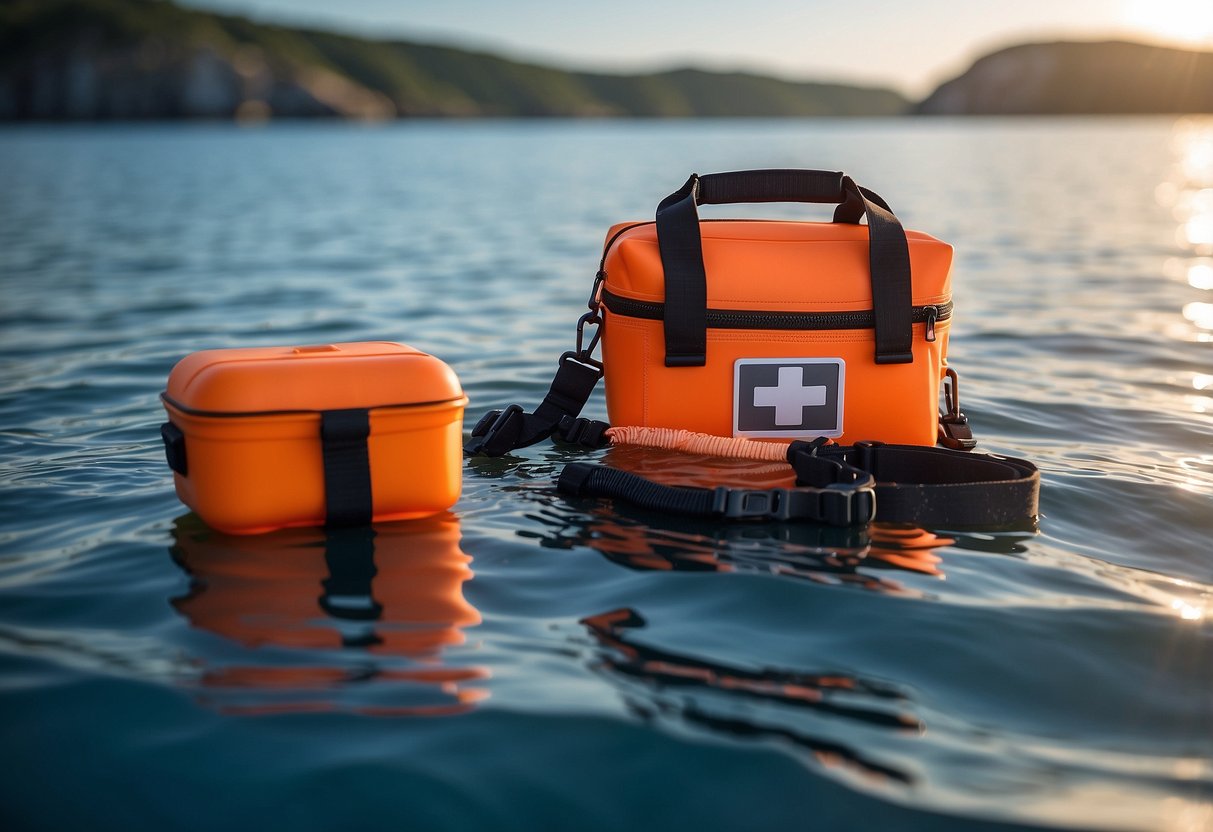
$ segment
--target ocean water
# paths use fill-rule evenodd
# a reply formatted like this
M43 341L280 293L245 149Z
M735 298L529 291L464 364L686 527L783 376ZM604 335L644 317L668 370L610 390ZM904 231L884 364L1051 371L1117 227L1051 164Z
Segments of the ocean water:
M14 127L0 131L0 821L4 829L846 829L912 830L1054 828L1196 832L1213 826L1213 121L1157 119L406 123L389 125ZM405 341L442 357L458 372L471 399L468 419L510 402L536 403L572 338L609 224L651 217L656 202L691 173L754 167L842 168L886 197L905 221L956 245L951 363L963 376L964 406L986 450L1028 457L1043 469L1039 531L864 530L687 523L561 497L553 485L561 464L584 455L545 444L501 460L465 462L463 498L447 516L363 533L303 531L240 539L211 533L175 499L159 441L159 393L175 361L202 348L380 339ZM703 459L614 453L613 461L693 479ZM704 213L824 217L820 207L768 206ZM770 475L742 463L737 477Z

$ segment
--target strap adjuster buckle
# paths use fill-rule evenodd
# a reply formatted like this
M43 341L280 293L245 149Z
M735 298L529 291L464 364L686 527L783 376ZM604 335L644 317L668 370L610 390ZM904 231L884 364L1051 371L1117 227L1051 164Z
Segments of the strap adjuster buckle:
M465 452L470 455L483 454L489 456L499 456L514 448L513 443L521 430L524 411L519 404L511 404L503 410L493 410L486 413L472 430L471 437L464 447Z
M791 516L790 490L782 488L764 490L734 489L721 486L714 489L712 509L714 513L729 519L760 518L779 520L788 520Z
M763 490L716 488L713 493L712 513L728 519L759 518L778 521L805 520L841 527L867 524L875 518L876 503L873 479L869 476L856 482L831 484L823 488L778 488Z
M565 442L590 449L596 449L606 446L609 442L606 432L610 427L609 423L582 417L564 416L557 427L555 435Z
M873 480L869 475L866 479L851 483L837 483L829 485L819 490L818 503L819 520L829 525L838 526L866 525L875 519L876 509L876 500Z

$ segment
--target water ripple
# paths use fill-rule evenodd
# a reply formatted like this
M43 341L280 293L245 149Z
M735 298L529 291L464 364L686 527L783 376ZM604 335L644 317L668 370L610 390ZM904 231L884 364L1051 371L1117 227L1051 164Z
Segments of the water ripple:
M1210 822L1213 567L1213 402L1206 306L1213 303L1213 250L1203 236L1213 183L1198 162L1213 144L1213 127L1193 120L1111 120L413 124L358 126L27 128L0 131L0 678L6 745L21 763L0 785L0 798L17 826L210 829L232 820L309 829L399 820L417 828L652 828L777 826L940 830L1045 827L1190 831ZM879 526L857 532L786 524L725 527L562 497L553 483L563 464L586 455L551 445L464 463L464 495L451 515L353 537L313 530L237 539L211 533L176 503L158 439L159 392L174 361L195 349L370 339L402 340L442 356L459 374L472 401L469 414L542 397L581 312L607 225L642 218L690 172L754 166L844 168L885 195L907 222L957 245L950 363L963 375L964 406L988 450L1030 458L1044 471L1040 528L986 533ZM612 450L608 462L678 483L779 484L781 467ZM714 214L818 217L814 207L773 205ZM600 396L586 413L606 416Z

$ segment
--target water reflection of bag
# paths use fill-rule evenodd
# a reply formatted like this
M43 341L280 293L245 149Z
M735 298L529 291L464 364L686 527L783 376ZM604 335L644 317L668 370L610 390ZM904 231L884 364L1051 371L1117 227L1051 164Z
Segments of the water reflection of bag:
M179 518L174 527L173 559L192 577L190 591L171 603L191 624L250 648L287 647L289 654L246 653L237 663L207 663L201 682L212 694L234 694L236 709L293 710L316 707L378 713L438 714L463 712L488 694L468 684L488 677L479 666L443 666L442 651L465 643L464 629L480 623L480 613L463 597L463 584L472 577L470 556L461 551L459 520L449 513L422 520L349 530L287 529L255 537L222 535L207 529L190 516ZM356 676L365 689L379 687L365 702L350 701ZM368 660L375 672L368 676Z

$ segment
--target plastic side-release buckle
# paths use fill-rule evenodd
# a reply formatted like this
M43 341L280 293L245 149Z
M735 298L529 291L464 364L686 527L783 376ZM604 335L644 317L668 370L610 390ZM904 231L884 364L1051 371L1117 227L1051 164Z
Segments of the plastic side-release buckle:
M806 488L753 490L718 487L713 492L713 513L728 519L758 518L783 521L804 520L842 527L867 524L874 519L876 504L872 478L868 477L858 482L832 484L822 488Z
M172 422L166 422L161 425L160 432L165 448L167 464L173 471L182 476L188 476L188 466L184 433Z
M503 410L493 410L486 413L472 430L471 437L464 447L465 452L470 455L500 456L512 450L522 429L524 414L523 408L517 404L511 404Z

